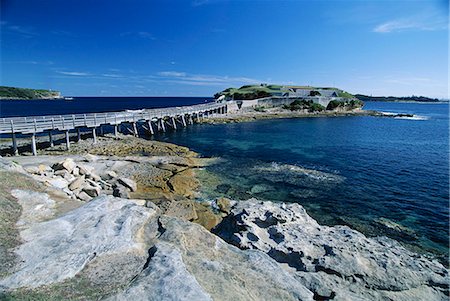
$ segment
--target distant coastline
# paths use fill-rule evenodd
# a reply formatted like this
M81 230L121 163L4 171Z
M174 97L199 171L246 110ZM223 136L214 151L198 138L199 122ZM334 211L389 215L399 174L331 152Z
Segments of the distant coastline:
M64 98L59 91L55 91L42 89L38 89L20 88L14 87L0 86L0 100L30 100L53 99L62 99Z
M355 94L355 97L362 101L366 102L366 101L387 102L427 102L425 103L434 102L448 102L448 100L442 100L435 98L431 98L423 96L398 97L390 96L370 96L359 94Z

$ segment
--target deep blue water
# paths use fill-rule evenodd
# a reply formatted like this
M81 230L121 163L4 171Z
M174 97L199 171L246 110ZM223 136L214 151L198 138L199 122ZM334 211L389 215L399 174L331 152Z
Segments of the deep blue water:
M199 104L213 99L202 97L74 97L73 101L67 101L62 99L58 100L0 100L0 117L31 116L68 114L108 112L149 108L156 108L187 105Z
M214 172L221 179L214 182L206 181L204 195L208 197L227 195L236 199L256 198L269 200L301 203L313 217L321 223L330 225L341 224L348 225L368 235L387 235L418 251L438 254L443 261L448 255L449 219L449 125L448 104L388 103L370 102L364 108L392 112L412 113L419 116L416 120L372 117L303 118L291 119L265 120L245 123L213 125L197 125L161 136L158 139L187 146L205 156L217 156L225 159L222 163L208 168L208 172Z

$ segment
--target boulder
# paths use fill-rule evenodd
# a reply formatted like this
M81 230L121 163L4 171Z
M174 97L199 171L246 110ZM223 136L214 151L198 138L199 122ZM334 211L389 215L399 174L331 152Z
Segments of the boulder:
M56 170L54 173L54 175L62 177L64 177L69 174L67 170L63 169L59 169L61 170Z
M82 188L82 191L86 193L88 195L93 198L93 197L97 197L100 193L101 190L99 188L88 184Z
M72 172L73 175L77 177L78 176L80 175L79 171L79 167L75 167L73 171Z
M66 187L67 188L63 188L62 191L68 195L71 196L74 194L70 189Z
M39 164L38 167L40 173L51 172L54 170L49 166L44 164Z
M100 175L101 179L105 181L111 180L117 178L118 176L116 172L112 171L106 171L106 172Z
M128 178L123 178L123 177L118 179L118 182L124 186L129 189L133 192L137 190L137 186L136 182Z
M94 167L88 165L80 164L77 166L79 169L79 174L82 175L87 175L93 172L94 171Z
M77 178L69 184L68 188L73 191L80 188L84 185L85 181L85 177L84 175L82 176Z
M230 213L231 208L231 204L229 199L225 198L219 198L213 202L213 206L218 210L222 212L227 214Z
M86 177L94 181L100 181L101 179L101 177L92 172L90 173L89 173L85 176L88 176Z
M101 190L101 185L98 183L90 179L86 179L86 182L92 186L97 188Z
M70 174L76 166L76 165L73 159L71 158L66 158L65 160L55 164L52 166L53 170L57 171L58 170L67 170Z
M63 189L68 187L68 183L65 179L58 177L59 178L48 179L47 182L49 185L55 188L59 189Z
M448 293L448 270L439 263L409 251L393 240L386 238L367 238L362 234L345 226L328 227L320 225L306 213L305 209L297 204L263 202L254 199L244 202L237 202L232 209L232 213L214 230L224 239L244 249L255 249L263 251L279 262L287 265L296 270L303 283L320 298L328 298L335 297L341 300L369 300L390 299L393 295L395 300L410 300L412 292L422 295L429 295L428 300L443 300Z
M113 195L117 197L125 198L129 198L129 192L127 188L121 185L116 185L113 190Z
M86 193L87 192L81 191L76 194L76 197L82 201L88 202L93 198Z
M29 167L24 167L24 168L28 173L33 174L39 174L41 173L40 169L36 166L27 166Z
M69 182L69 183L75 180L76 178L74 175L67 173L62 177Z

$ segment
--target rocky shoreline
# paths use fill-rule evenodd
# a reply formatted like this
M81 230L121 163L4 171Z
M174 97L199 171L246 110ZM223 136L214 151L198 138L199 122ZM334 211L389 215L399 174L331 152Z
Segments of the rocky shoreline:
M331 111L309 112L306 110L291 111L280 107L273 107L269 108L247 108L224 115L214 115L199 121L202 123L212 124L219 123L225 123L246 122L258 120L271 119L300 118L329 117L358 116L364 116L387 117L387 116L378 111L357 109L350 110L340 109L336 109Z
M447 300L449 295L448 269L435 260L410 252L394 241L386 238L369 238L345 226L321 226L298 204L264 202L253 199L246 201L233 201L223 198L201 202L197 200L199 183L195 175L196 170L216 161L200 158L189 149L171 144L124 136L117 138L101 137L95 147L88 139L74 145L69 153L57 148L44 150L44 156L0 158L0 230L0 299L15 300L59 300L63 299L94 300L321 300Z

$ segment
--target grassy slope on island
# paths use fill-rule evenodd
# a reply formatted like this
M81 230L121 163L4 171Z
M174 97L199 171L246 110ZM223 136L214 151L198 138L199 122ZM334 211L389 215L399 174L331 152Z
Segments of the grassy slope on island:
M370 96L359 94L357 94L354 96L363 101L378 101L393 102L404 101L425 102L439 102L439 99L435 98L430 98L422 96L401 97L387 96L388 97L382 96Z
M345 91L336 88L328 87L297 86L286 86L270 84L262 84L260 85L245 85L239 88L233 88L231 87L224 90L215 94L214 97L217 98L223 95L227 98L232 99L246 100L250 100L254 99L275 96L282 96L279 94L288 93L291 88L297 89L318 90L335 90L338 96L344 98L356 98L353 95Z
M38 89L18 88L14 87L0 86L0 99L43 99L60 98L60 92L48 90Z

